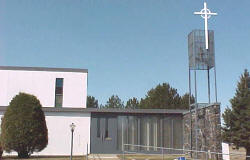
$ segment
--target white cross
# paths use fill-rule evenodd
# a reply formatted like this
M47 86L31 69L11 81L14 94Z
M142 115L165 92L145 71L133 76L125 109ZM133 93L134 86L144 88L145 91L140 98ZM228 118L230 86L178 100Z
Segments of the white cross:
M199 12L194 12L194 14L198 15L202 15L200 16L204 19L205 23L205 35L206 45L206 49L208 49L208 19L213 15L217 15L217 13L212 13L207 7L207 5L205 1L204 3L204 8Z

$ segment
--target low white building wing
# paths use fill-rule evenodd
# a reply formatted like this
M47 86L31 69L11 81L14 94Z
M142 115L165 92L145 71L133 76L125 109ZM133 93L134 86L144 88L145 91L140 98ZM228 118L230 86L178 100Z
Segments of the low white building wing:
M90 120L91 112L83 112L82 109L86 108L87 90L87 69L81 69L56 68L24 67L0 66L0 118L3 116L6 109L13 97L21 92L31 94L35 96L39 99L44 111L48 130L48 144L46 148L40 152L33 154L36 155L70 155L71 137L70 123L74 123L76 126L74 133L73 145L74 149L73 151L74 155L83 155L87 153L87 145L90 145ZM9 155L16 155L17 153L13 152Z

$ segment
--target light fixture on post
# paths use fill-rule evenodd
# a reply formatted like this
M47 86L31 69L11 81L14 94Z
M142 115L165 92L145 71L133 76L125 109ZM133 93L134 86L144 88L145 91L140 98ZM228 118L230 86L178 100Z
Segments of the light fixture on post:
M70 160L72 160L73 148L73 133L75 129L76 126L73 122L71 125L70 123L71 135L71 151Z

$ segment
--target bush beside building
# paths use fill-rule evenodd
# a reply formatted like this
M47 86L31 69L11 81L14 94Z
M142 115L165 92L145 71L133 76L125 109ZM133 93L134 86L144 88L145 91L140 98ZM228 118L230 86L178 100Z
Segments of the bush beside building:
M14 97L10 103L2 119L1 128L2 133L1 134L1 140L3 149L7 152L17 151L19 158L27 158L34 152L38 152L42 150L47 146L48 142L48 132L46 124L44 112L42 111L42 107L39 100L35 96L24 93L20 93Z

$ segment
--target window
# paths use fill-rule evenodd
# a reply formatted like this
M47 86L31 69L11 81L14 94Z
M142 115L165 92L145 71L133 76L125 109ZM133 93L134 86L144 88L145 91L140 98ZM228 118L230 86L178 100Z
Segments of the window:
M127 128L128 132L128 142L126 143L136 145L138 144L138 121L137 116L128 116L127 118L128 122L128 126L130 127ZM133 146L129 146L129 150L134 151L139 147Z
M100 118L97 118L97 137L100 138Z
M55 95L55 107L62 107L63 97L63 78L56 78L56 82Z
M124 149L128 151L161 151L156 147L175 148L181 148L183 145L183 122L181 117L165 116L158 115L154 116L152 115L134 116L130 115L126 116L118 116L117 140L118 149L120 150ZM165 150L164 153L181 153L180 152L169 150ZM139 147L137 146L124 146L124 144L143 145Z
M124 148L124 144L128 144L128 120L127 116L118 116L118 128L117 132L118 130L117 136L118 148L119 150L123 150ZM128 149L128 146L125 146L125 149Z
M109 137L108 128L108 118L105 118L105 136L103 137L108 138Z

